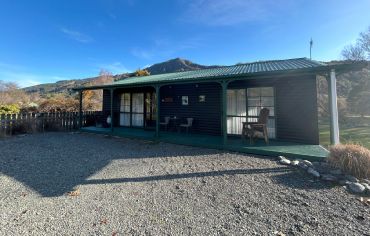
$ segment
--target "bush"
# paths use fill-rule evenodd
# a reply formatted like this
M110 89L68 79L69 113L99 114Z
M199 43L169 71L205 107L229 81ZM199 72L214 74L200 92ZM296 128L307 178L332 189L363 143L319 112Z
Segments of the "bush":
M330 147L330 154L328 159L328 163L333 167L341 169L344 173L350 174L359 178L370 178L370 150L367 149L359 145L352 144L348 144L344 145L341 144Z
M12 104L10 105L0 105L0 114L16 114L20 112L20 107L16 104Z

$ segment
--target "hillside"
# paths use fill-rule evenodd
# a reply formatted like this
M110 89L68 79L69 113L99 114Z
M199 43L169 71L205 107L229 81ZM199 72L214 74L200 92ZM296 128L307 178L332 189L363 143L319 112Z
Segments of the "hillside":
M72 88L87 85L91 85L96 84L100 77L90 77L92 78L69 80L65 80L54 83L41 84L35 86L27 87L23 89L26 93L31 94L38 94L42 95L58 93L64 93L71 94ZM151 75L157 74L177 72L195 70L210 68L215 68L220 66L209 66L197 64L185 59L177 58L155 64L144 69L150 72ZM114 75L114 80L119 80L130 77L135 75L132 73L125 73L123 74Z

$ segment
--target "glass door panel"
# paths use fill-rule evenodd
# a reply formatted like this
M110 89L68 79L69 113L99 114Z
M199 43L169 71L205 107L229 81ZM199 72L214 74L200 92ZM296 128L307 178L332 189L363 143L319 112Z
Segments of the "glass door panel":
M269 109L269 117L267 125L267 129L269 138L276 138L275 115L275 102L274 87L256 87L254 88L248 88L247 91L248 114L248 122L257 122L259 114L262 108L266 108Z
M132 126L143 126L144 124L144 94L142 93L133 93L132 96Z
M242 123L246 121L246 90L244 89L231 89L227 90L227 133L230 134L241 134L242 130Z
M120 126L130 126L131 123L130 118L131 104L131 100L130 93L125 93L121 94L120 112Z

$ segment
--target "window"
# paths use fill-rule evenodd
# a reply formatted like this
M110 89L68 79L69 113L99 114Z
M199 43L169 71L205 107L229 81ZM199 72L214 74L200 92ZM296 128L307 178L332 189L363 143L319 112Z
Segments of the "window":
M134 94L127 93L123 93L121 96L120 111L120 125L123 126L143 126L144 122L144 94L142 93L132 93Z
M130 120L131 104L131 100L130 93L124 93L122 94L121 95L120 112L120 125L123 126L130 126L131 122Z
M242 130L242 122L246 122L246 90L244 89L231 89L227 90L227 130L228 134L241 134Z
M271 139L276 137L275 121L275 106L274 87L257 87L255 88L248 88L247 91L248 116L248 122L257 122L259 114L262 108L266 108L270 110L268 123L267 125L268 135Z
M275 106L274 87L255 87L257 88L237 89L227 89L227 134L233 134L240 135L242 131L242 123L247 121L250 122L257 122L259 114L262 108L268 108L270 112L267 126L269 138L276 138L275 121Z

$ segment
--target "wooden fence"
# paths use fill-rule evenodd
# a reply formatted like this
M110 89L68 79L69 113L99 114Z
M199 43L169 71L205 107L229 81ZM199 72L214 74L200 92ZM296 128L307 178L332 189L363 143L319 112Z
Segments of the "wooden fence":
M79 128L79 112L56 112L54 113L31 113L9 114L4 114L0 115L0 136L6 136L15 134L28 133L42 132L49 131L70 131L75 130ZM101 114L101 111L84 111L82 114L82 121L81 126L84 126L95 122L97 116L98 118Z

